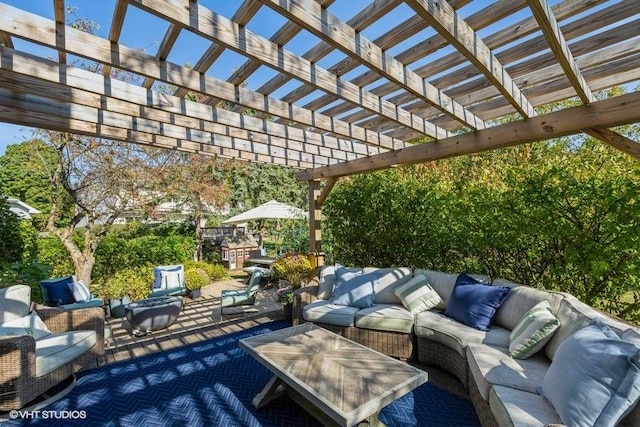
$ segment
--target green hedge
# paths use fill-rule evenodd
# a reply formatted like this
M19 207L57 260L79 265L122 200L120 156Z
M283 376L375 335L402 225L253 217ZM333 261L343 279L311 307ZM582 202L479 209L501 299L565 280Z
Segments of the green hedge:
M636 322L640 319L640 162L605 145L570 140L565 143L540 144L493 152L480 156L469 156L417 166L394 169L343 179L333 190L324 206L326 237L334 236L327 246L332 248L334 259L346 265L423 267L452 272L479 272L533 286L570 292L589 304Z

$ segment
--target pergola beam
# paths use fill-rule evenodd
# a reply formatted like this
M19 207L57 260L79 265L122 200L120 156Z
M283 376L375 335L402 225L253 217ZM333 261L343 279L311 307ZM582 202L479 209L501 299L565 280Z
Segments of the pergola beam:
M54 0L53 4L54 12L54 17L56 24L57 30L61 32L62 41L64 39L65 23L65 7L64 0ZM66 63L66 52L63 50L58 50L58 61L61 63Z
M223 53L225 48L214 41L207 49L202 56L196 63L193 68L193 70L204 74ZM242 26L246 26L259 10L261 6L258 0L247 0L241 4L240 8L239 8L231 19L232 21L237 23ZM188 92L185 88L178 88L173 95L180 97L185 96ZM210 97L208 104L213 106L221 100Z
M478 118L457 102L440 91L392 56L386 53L382 49L339 19L326 8L314 2L305 2L297 0L260 0L284 16L302 25L306 25L307 29L327 43L342 51L360 63L377 72L399 87L406 90L472 129L481 129L485 127L484 121ZM437 139L446 136L447 132L435 126L429 135Z
M126 14L128 2L127 0L116 0L116 4L113 16L108 40L114 43L118 43L122 30ZM110 63L104 63L102 72L104 76L110 76L112 68Z
M559 25L554 16L546 0L528 0L531 9L535 18L558 62L583 103L587 104L593 102L595 99L574 58L563 35Z
M404 141L394 139L341 121L337 119L268 97L209 76L205 76L191 69L160 60L152 56L139 51L66 26L65 51L85 57L148 77L197 92L217 97L233 103L240 103L250 108L324 131L327 131L348 139L361 141L387 148L398 148L406 145ZM0 3L0 14L12 18L0 20L0 31L10 30L24 38L49 47L55 47L55 23L46 19ZM28 22L32 25L19 25L19 22Z
M462 155L478 153L493 149L508 147L555 138L578 133L585 129L614 127L640 121L640 91L628 94L539 116L441 140L436 142L420 144L361 159L297 173L298 179L306 181L345 176L382 169L397 165L404 165L420 163ZM638 153L638 147L634 145L633 150Z
M486 44L464 20L457 13L445 0L406 0L407 4L420 16L428 22L464 56L480 70L524 118L535 116L535 111L533 107Z
M168 21L178 24L203 37L220 43L240 54L251 58L324 91L346 100L359 100L358 104L362 107L402 125L437 138L441 137L429 122L353 84L338 77L317 65L262 37L193 1L185 8L184 2L177 0L131 0L132 3L147 11Z
M171 23L158 49L156 56L159 60L166 60L169 55L171 50L176 42L182 28ZM154 80L150 78L146 77L141 86L145 88L151 88L154 82Z
M46 96L56 93L56 100L69 102L93 108L98 107L108 112L129 114L134 120L158 122L163 127L177 126L246 139L256 143L267 143L304 154L344 161L381 152L378 148L355 142L337 139L329 136L307 131L213 107L144 89L127 83L105 77L80 69L59 64L12 51L7 48L0 48L0 79L6 87L28 87L31 94Z

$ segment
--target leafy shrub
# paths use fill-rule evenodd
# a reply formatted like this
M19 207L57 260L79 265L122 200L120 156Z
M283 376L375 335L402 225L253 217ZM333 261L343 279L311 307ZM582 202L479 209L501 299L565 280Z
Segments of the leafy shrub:
M195 249L195 243L193 237L176 235L161 236L151 235L128 239L111 233L101 241L96 252L96 264L94 271L94 278L107 278L119 270L130 267L162 265L183 263L191 258Z
M640 217L640 162L605 145L586 140L577 146L574 141L565 140L520 147L356 176L341 181L333 190L322 208L335 261L348 265L420 267L452 272L463 271L478 272L541 288L570 292L585 302L631 321L640 322Z
M307 282L311 277L314 271L306 255L294 253L287 253L282 256L272 264L271 269L275 278L280 278L286 280L295 290L303 284Z
M194 261L190 260L183 263L185 269L199 268L205 271L210 281L217 281L227 277L228 274L226 269L223 265L219 264L213 264L202 261Z
M38 248L37 253L37 261L43 264L51 265L53 269L51 273L52 277L58 277L75 274L74 266L68 253L59 239L55 236L39 237L37 243Z
M102 290L104 298L111 299L119 299L128 296L132 302L143 299L149 295L154 278L152 267L134 267L117 271L114 275L106 280Z
M48 265L33 261L27 262L15 262L5 267L0 273L0 286L5 287L17 284L25 284L31 287L31 301L42 302L41 290L39 285L40 281L51 277L52 268Z
M209 277L204 269L198 268L190 268L185 270L185 284L188 290L194 290L199 289L205 286L209 283Z

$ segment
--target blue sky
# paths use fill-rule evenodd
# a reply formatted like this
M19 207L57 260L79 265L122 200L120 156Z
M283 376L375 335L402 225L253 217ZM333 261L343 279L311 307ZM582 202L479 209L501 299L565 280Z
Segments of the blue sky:
M155 55L168 26L166 22L136 8L128 6L120 42L130 47L140 49L151 55ZM67 6L76 7L76 15L96 22L99 26L97 35L107 38L116 0L67 0ZM180 65L195 64L211 43L186 31L182 31L169 57L169 61ZM249 30L269 39L286 21L267 7L263 6L248 26ZM373 40L413 15L413 11L403 3L388 15L384 22L376 22L362 33L368 39ZM206 74L225 80L234 70L245 62L245 58L227 49ZM20 142L30 136L30 129L23 126L12 125L0 122L0 156L5 150L7 145ZM0 0L8 4L48 18L53 18L53 2L49 0ZM371 2L367 0L338 0L328 10L346 22ZM230 19L243 0L199 0L200 4ZM285 47L300 56L318 42L317 38L304 30ZM276 71L264 66L248 79L247 87L254 90L276 75ZM55 51L20 40L14 40L17 49L45 57L56 57ZM433 29L426 29L388 51L393 55L399 53L434 34ZM480 31L481 37L494 32L496 28L522 19L532 14L525 8L517 14ZM473 1L458 11L463 19L494 1ZM317 63L326 69L341 60L345 55L335 51ZM424 60L411 64L411 69L450 52L452 48L445 48ZM301 83L294 80L285 85L272 95L277 97L289 92ZM359 67L344 76L348 79L362 73L364 67ZM318 93L314 92L310 96L299 101L297 105L302 105ZM382 80L366 88L370 89L385 82ZM75 16L67 15L68 20L74 20ZM560 0L551 0L552 5ZM74 58L70 56L68 62Z

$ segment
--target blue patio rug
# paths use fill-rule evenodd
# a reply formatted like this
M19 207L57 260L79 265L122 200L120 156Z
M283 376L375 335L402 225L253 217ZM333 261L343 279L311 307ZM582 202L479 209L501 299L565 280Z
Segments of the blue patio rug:
M290 326L287 322L277 321L214 339L79 373L75 388L61 400L45 408L47 417L42 414L35 419L7 421L4 426L15 425L65 426L73 425L94 426L238 426L319 426L317 422L287 396L275 400L259 410L254 408L251 401L272 376L269 371L238 347L238 339L260 334ZM472 404L466 399L427 383L381 410L380 419L388 426L479 426Z

